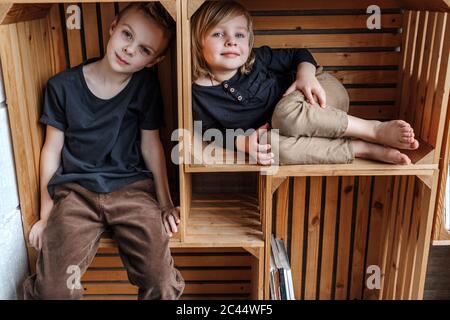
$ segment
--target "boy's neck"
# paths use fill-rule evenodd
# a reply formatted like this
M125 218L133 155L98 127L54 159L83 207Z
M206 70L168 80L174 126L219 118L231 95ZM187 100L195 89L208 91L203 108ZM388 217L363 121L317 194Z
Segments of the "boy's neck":
M216 71L212 72L214 77L212 79L214 85L220 84L221 83L232 78L238 71L239 70L235 70L229 71L231 70L227 70L223 71Z
M131 73L120 73L113 70L108 62L106 57L104 57L96 63L92 63L92 70L98 75L98 79L104 83L109 83L113 85L120 85L129 80L132 75Z

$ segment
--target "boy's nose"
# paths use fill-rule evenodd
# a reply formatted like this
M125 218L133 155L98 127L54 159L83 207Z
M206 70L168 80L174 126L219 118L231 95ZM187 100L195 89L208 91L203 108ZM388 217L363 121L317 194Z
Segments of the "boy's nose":
M134 50L131 46L127 46L123 48L123 52L128 55L132 55L131 56L134 54Z
M225 44L227 46L234 46L236 45L236 41L232 38L228 38Z

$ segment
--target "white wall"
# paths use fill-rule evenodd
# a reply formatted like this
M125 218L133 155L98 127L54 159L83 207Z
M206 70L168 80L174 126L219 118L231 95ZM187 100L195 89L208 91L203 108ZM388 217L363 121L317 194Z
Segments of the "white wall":
M12 149L9 126L1 73L0 68L0 299L20 299L22 296L22 283L28 272L28 263L26 249L23 234L21 215L20 211Z

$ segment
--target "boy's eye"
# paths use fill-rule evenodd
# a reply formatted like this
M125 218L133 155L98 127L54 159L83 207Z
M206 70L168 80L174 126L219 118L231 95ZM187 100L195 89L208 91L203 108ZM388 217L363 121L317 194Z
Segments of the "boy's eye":
M150 50L144 47L141 47L141 53L145 55L149 55L151 54Z
M127 39L132 39L132 34L128 31L127 30L123 30L122 33L123 36Z
M214 37L223 37L224 36L223 33L219 32L216 32L211 35Z
M236 36L238 38L244 38L247 36L243 33L237 33Z

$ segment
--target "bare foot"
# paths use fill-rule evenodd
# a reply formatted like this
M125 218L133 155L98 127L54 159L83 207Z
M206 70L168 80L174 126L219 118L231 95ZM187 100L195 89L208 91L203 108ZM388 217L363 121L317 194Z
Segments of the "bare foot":
M406 165L411 164L411 160L408 156L393 148L363 141L361 140L353 140L352 144L355 157L368 159L375 160L383 162L395 164Z
M373 142L387 145L395 148L404 149L414 150L418 148L419 143L414 137L414 131L412 127L406 122L402 120L394 120L390 121L384 122L379 122L375 125L374 129L375 139Z

